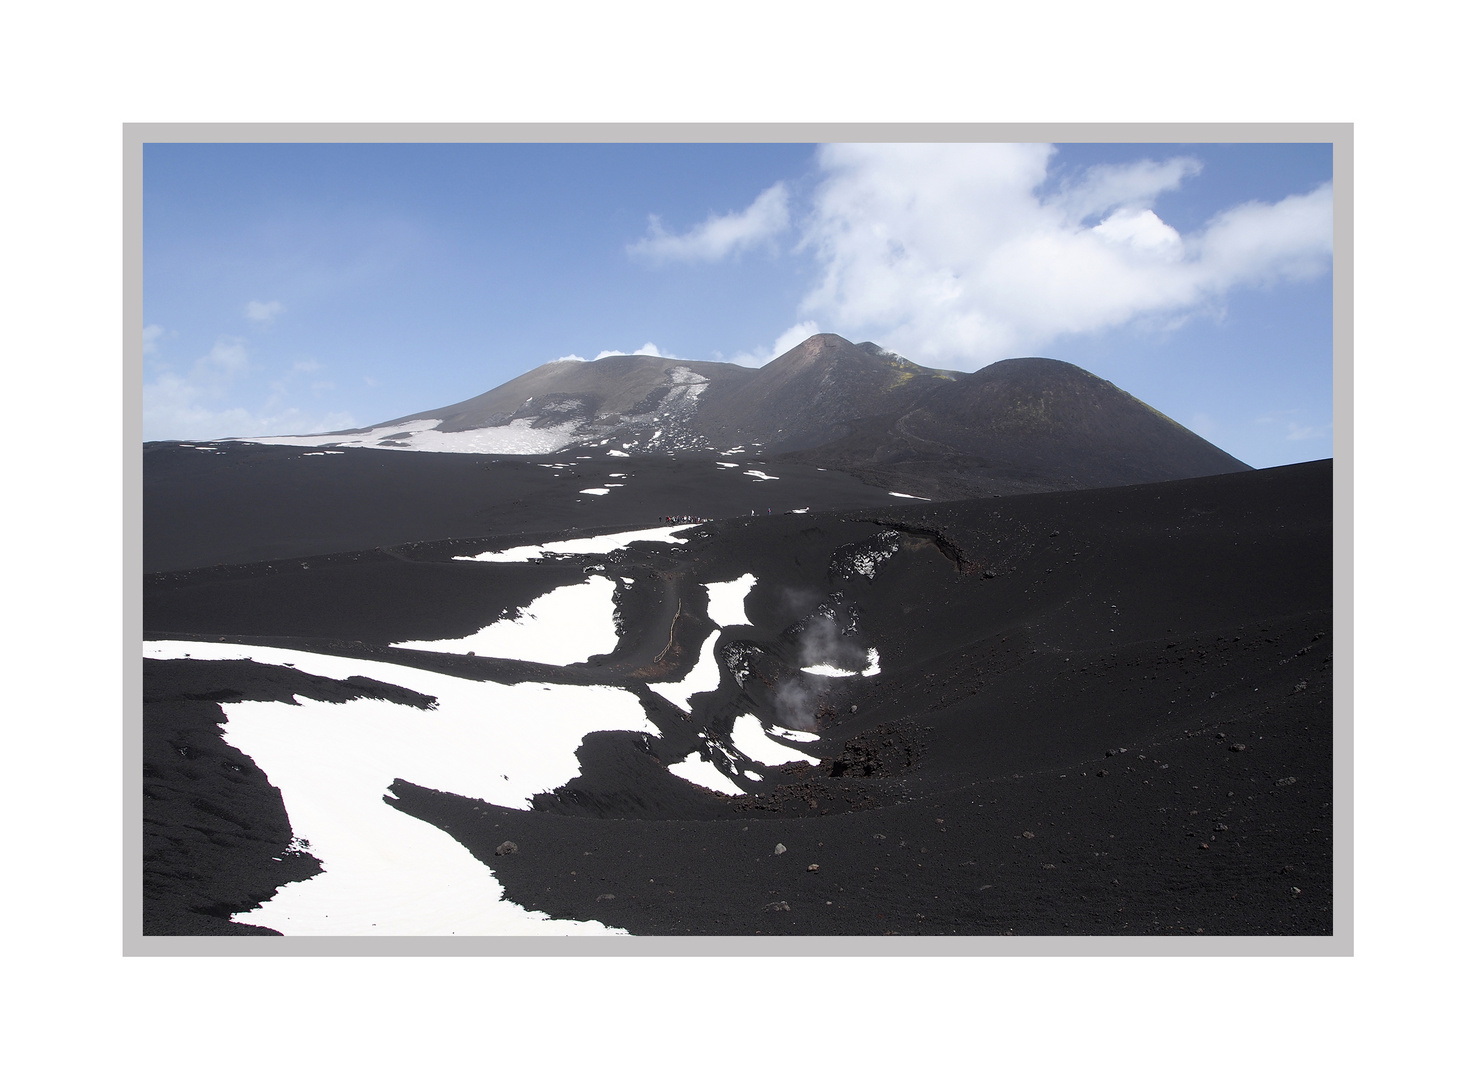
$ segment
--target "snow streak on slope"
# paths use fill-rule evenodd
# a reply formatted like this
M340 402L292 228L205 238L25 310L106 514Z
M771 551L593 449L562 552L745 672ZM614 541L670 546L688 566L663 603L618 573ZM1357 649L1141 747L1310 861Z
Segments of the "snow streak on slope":
M434 430L439 421L433 419L412 421L399 425L389 425L361 433L328 435L266 436L229 440L272 445L315 447L364 447L382 449L478 454L538 455L556 452L573 442L577 422L534 429L532 417L512 421L504 426L449 432Z
M664 527L522 546L496 551L483 552L475 556L453 556L459 561L510 562L529 562L546 555L583 554L610 554L632 543L643 542L687 543L686 538L675 535L686 529L695 528L695 523L677 526Z
M714 644L722 631L714 630L703 644L697 661L685 678L675 683L650 683L650 688L684 711L688 711L691 697L696 694L715 690L720 686L721 672L714 650Z

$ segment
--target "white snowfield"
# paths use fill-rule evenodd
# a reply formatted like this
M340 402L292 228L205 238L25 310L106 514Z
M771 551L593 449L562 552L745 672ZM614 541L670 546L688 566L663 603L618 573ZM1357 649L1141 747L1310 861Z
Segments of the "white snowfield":
M304 882L288 883L260 907L234 917L237 921L266 926L288 935L573 935L625 933L594 921L555 920L507 901L493 873L445 832L395 809L384 797L395 779L504 806L526 806L533 795L556 788L580 773L575 751L592 730L621 730L658 735L635 696L620 688L526 683L511 686L467 680L393 664L264 647L177 641L144 642L146 658L249 659L336 679L360 675L436 697L433 711L364 698L340 704L297 698L298 703L246 702L224 704L224 739L251 757L280 791L296 838L323 862L323 872Z
M635 542L659 542L682 544L687 542L687 538L676 535L681 531L697 527L696 523L558 541L554 541L538 545L527 545L495 551L482 552L474 556L452 556L456 561L523 562L533 561L545 555L576 554L599 554L608 555Z
M419 650L514 659L559 666L584 662L592 656L613 652L619 643L614 624L615 582L597 575L580 584L559 587L533 600L512 618L499 620L464 638L427 641L410 640L394 643L399 647Z
M709 593L708 613L713 622L720 627L749 624L745 608L745 599L757 582L755 575L747 573L732 581L709 583L704 586Z
M410 421L403 424L378 427L366 432L353 434L245 437L226 441L309 447L363 447L381 449L476 454L538 455L552 453L567 447L575 438L578 421L536 429L532 428L533 418L521 418L502 426L451 432L435 430L440 421L434 419Z
M800 761L813 765L820 765L820 759L807 755L779 741L766 731L757 717L745 713L735 719L732 735L732 741L735 748L753 761L772 767Z

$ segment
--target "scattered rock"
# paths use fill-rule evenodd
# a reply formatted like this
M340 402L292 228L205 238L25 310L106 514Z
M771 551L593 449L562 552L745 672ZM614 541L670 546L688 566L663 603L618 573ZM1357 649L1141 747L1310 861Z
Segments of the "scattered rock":
M769 903L765 906L765 910L777 912L789 912L791 909L786 901L777 901Z
M611 900L615 900L616 898L615 894L609 893L605 893L600 895L596 898L597 902Z
M1024 831L1021 836L1026 839L1034 839L1035 835L1033 832L1028 831Z
M1105 769L1101 769L1097 771L1097 777L1105 777L1108 775L1108 771Z
M1301 692L1307 690L1307 685L1306 681L1300 681L1294 686L1293 693Z
M1198 847L1203 850L1208 850L1210 846L1208 842L1201 842Z
M788 849L781 843L777 843L774 849L774 855L778 856L784 853Z
M1290 888L1291 895L1296 896L1301 895L1301 889L1295 886Z
M819 864L815 863L807 865L807 871L811 872L815 872L820 869Z
M496 856L504 856L518 853L518 847L512 840L500 843L495 850Z
M1227 736L1223 732L1219 732L1214 736L1218 740L1225 740ZM1210 696L1214 697L1214 693Z
M1228 827L1225 823L1219 822L1214 825L1215 831L1228 831Z
M850 712L854 714L858 712L858 705L854 704L850 706Z
M1228 749L1233 752L1241 752L1247 749L1246 745L1241 743L1232 743Z
M1297 777L1286 777L1276 780L1276 786L1289 786L1297 782Z

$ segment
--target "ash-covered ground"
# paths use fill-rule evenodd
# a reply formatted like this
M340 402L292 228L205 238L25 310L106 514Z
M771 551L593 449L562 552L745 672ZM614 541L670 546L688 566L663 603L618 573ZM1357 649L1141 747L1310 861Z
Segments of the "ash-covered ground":
M904 498L831 471L716 456L512 459L364 450L309 457L300 448L219 445L213 449L154 446L146 472L145 631L145 665L145 934L484 932L490 902L532 932L731 935L1330 934L1332 929L1332 466L1327 462L1138 486L940 502ZM418 888L439 880L433 920L407 917L395 861L426 857ZM644 533L614 549L594 535Z

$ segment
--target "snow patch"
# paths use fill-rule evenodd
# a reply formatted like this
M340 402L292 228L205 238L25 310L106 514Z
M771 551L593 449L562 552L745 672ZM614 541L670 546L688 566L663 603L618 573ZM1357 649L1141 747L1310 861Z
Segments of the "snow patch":
M584 662L592 656L612 653L619 643L614 626L614 582L597 576L585 582L559 588L537 598L510 619L498 620L465 638L429 641L406 641L395 643L398 647L426 651L506 658L559 666Z
M836 678L859 675L870 677L880 673L880 660L878 650L874 649L868 649L866 666L862 671L845 670L829 664L815 664L801 668L804 673Z
M721 794L741 796L747 793L740 788L721 770L717 766L702 759L700 751L695 750L686 759L668 766L668 770L674 775L696 785Z
M770 767L778 766L801 760L812 765L818 765L820 760L800 752L769 737L757 717L747 714L736 717L731 740L735 748L751 760Z
M892 496L923 501L931 501L931 499L899 492L889 492L888 494Z
M744 601L758 580L753 574L745 574L733 581L709 583L705 585L709 595L708 610L709 617L719 626L746 625L748 621Z
M716 690L720 686L721 672L713 647L721 632L715 629L703 644L697 661L691 670L681 681L672 683L649 683L653 690L685 712L689 710L691 697L699 693Z
M544 555L579 554L610 554L635 542L659 542L679 544L686 543L688 539L674 535L683 530L696 527L696 523L676 526L670 526L560 541L554 541L539 545L527 545L496 551L483 552L473 556L452 556L455 561L522 562L532 561Z
M376 700L225 703L224 740L252 758L280 790L299 850L306 847L323 862L324 871L306 881L288 883L258 908L235 916L235 921L266 926L288 935L569 935L625 933L593 921L556 920L509 902L492 872L440 829L395 810L385 791L395 778L503 806L526 807L532 795L558 787L580 773L575 753L585 736L595 730L628 730L658 735L634 695L614 687L479 682L387 663L265 647L177 641L144 642L143 655L163 659L249 659L335 679L363 676L435 697L432 711Z
M743 475L755 477L756 481L774 480L778 480L779 477L767 474L759 470L756 469L752 470L746 470Z

